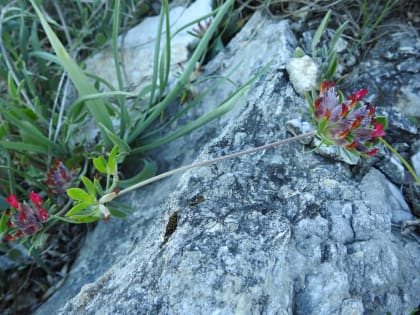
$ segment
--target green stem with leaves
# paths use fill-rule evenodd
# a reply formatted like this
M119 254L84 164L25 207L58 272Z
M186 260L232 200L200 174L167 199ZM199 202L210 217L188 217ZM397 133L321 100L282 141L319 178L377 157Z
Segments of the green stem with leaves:
M378 139L399 159L409 172L415 180L418 185L420 186L420 178L419 178L414 170L408 162L391 146L386 140L381 137Z

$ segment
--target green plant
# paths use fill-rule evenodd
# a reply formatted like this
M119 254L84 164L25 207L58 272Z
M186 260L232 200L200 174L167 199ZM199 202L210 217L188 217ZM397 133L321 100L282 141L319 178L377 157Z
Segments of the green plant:
M7 78L0 87L7 90L7 97L0 98L0 157L2 164L0 171L0 192L2 196L0 230L8 240L19 239L37 256L37 250L46 240L46 232L54 228L60 220L69 223L90 223L102 219L127 216L129 209L115 200L119 196L175 173L248 154L308 137L317 136L327 145L337 145L350 154L375 155L379 141L389 146L383 138L386 119L377 117L374 121L374 108L360 102L367 91L361 90L352 95L346 104L342 94L336 94L331 85L327 84L307 95L315 131L216 159L186 166L156 176L156 166L153 161L145 158L142 153L178 138L227 112L266 69L264 68L245 84L239 87L218 107L201 117L163 136L158 136L173 122L194 106L226 78L221 78L206 91L202 91L174 113L167 121L159 121L171 104L183 97L185 90L190 88L197 64L202 62L211 47L211 41L217 40L224 16L231 10L233 0L229 0L210 15L196 19L192 24L214 17L202 35L189 61L183 69L174 88L168 91L168 78L171 55L170 46L171 39L168 1L162 2L155 52L153 77L149 85L138 93L125 92L120 67L115 68L119 86L114 87L104 80L85 73L70 46L81 44L82 38L72 41L68 25L61 31L58 23L48 18L35 1L30 0L36 16L20 2L21 7L8 7L1 12L0 27L12 32L17 20L21 28L19 44L14 43L11 36L5 35L0 42L4 63L0 69L2 77ZM343 24L337 31L328 46L318 47L331 15L329 10L315 34L312 46L312 57L321 59L319 81L332 80L339 61L335 47L347 24ZM101 131L101 138L89 147L71 142L75 129L93 121ZM118 40L122 2L115 0L112 15L106 15L113 26L105 30L110 36L113 49L114 64L119 65ZM119 180L119 170L129 156L136 156L142 166L134 177L127 180ZM59 101L59 95L66 95L66 75L78 90L78 99L69 105ZM394 154L401 159L420 186L420 181L408 163L394 149ZM132 99L143 106L137 113L131 111ZM98 38L92 31L85 31L82 36L94 41ZM47 37L40 40L37 30L39 22ZM18 202L29 193L32 205ZM97 88L99 82L107 85L110 91L104 92ZM13 47L19 47L20 53L14 53ZM120 128L113 128L116 120ZM76 1L77 5L83 7L82 2ZM28 38L31 46L25 47ZM83 17L84 24L90 19ZM165 44L161 47L162 36Z
M315 59L317 58L318 54L320 54L322 62L319 68L318 74L318 78L317 83L320 84L325 80L329 81L333 80L333 78L339 63L338 55L336 51L336 46L338 41L342 35L348 25L348 21L344 22L338 29L335 33L328 45L329 46L324 45L320 48L318 47L322 36L324 34L332 13L329 9L320 24L320 25L314 35L312 42L312 58Z
M130 155L138 156L143 167L135 177L118 183L123 186L153 175L156 168L153 162L142 158L142 153L180 137L228 111L245 91L249 84L239 87L225 102L205 115L161 137L156 137L157 132L149 129L152 125L159 131L169 124L155 126L164 112L182 93L195 69L195 65L202 57L223 18L233 4L233 0L228 1L222 6L214 11L212 23L201 39L173 89L167 91L171 51L170 46L171 38L168 1L162 3L159 24L157 33L153 77L150 85L137 94L125 92L120 68L116 67L115 71L118 79L118 88L112 87L109 92L98 91L95 84L83 70L64 45L53 27L56 23L48 20L35 1L30 0L38 20L28 12L14 8L2 11L1 25L5 25L17 18L23 19L22 30L26 29L24 23L26 19L31 20L35 30L39 21L55 54L43 50L37 33L33 31L33 46L37 49L32 55L54 71L67 74L77 90L79 97L71 106L57 105L57 99L52 107L48 106L48 100L42 101L35 89L30 86L31 78L21 80L15 65L22 62L22 73L28 73L25 65L33 62L30 58L25 62L5 57L8 74L8 100L1 99L2 106L0 112L3 125L0 141L5 161L9 161L9 166L5 168L7 177L3 191L15 194L24 194L28 186L39 191L44 191L52 201L51 213L64 213L69 206L62 194L57 194L57 185L51 189L52 178L45 182L46 173L52 174L54 159L64 163L59 168L76 166L78 170L73 172L71 184L77 187L81 181L87 181L85 175L94 171L85 163L91 157L113 146L119 146L121 160ZM86 147L70 145L73 132L80 125L85 124L92 119L101 131L101 140L96 144L92 153ZM119 55L117 47L117 37L119 33L120 0L114 1L111 35L115 64L119 65ZM135 98L135 102L143 102L142 110L132 113L126 97ZM172 120L178 118L199 102L193 101L178 112ZM113 123L118 120L119 130L114 130ZM11 12L18 12L17 16L7 16ZM164 34L164 46L160 47L161 39ZM203 96L214 88L210 87L208 91L203 91ZM206 16L194 22L209 18ZM13 151L13 157L8 153ZM4 41L1 46L6 47ZM48 130L47 134L42 130ZM112 102L115 97L116 103Z
M156 173L156 166L153 161L144 157L143 153L182 136L229 111L254 80L242 86L234 86L234 92L215 109L175 130L169 128L170 124L195 106L216 87L229 78L219 77L215 83L182 106L176 106L185 90L191 85L196 63L202 61L213 39L219 36L227 13L231 11L233 0L228 1L208 15L198 18L186 27L211 18L212 24L200 39L189 61L184 67L174 88L168 89L169 66L171 59L170 43L175 33L171 35L168 0L162 2L155 50L153 76L150 84L138 93L126 92L123 84L120 66L114 68L118 82L115 88L105 80L85 72L81 60L95 49L103 47L109 37L113 50L114 64L120 64L117 44L121 26L129 24L127 16L136 11L137 2L131 1L109 1L74 1L65 8L55 1L45 1L42 8L39 1L16 1L3 5L0 17L0 50L1 54L0 71L0 214L0 231L4 252L9 246L4 240L16 239L29 250L35 259L21 269L27 268L34 262L50 274L50 269L42 260L39 250L51 241L50 235L71 223L89 223L108 216L123 217L131 210L115 201L108 203L106 210L99 202L99 196L112 192L116 185L124 187L151 177ZM127 157L137 158L139 167L136 176L120 181L111 170L116 158L122 167ZM76 130L92 122L102 133L95 142L86 143L75 141ZM71 92L71 84L76 88L79 97L71 103L67 101ZM86 199L80 185L94 198ZM102 91L98 89L99 83L106 85L108 90ZM31 202L17 201L26 199L29 193ZM118 154L111 149L118 146Z
M379 1L370 1L364 0L361 9L361 14L362 18L360 27L357 34L359 38L357 42L353 47L352 50L356 50L363 45L371 38L373 34L381 24L385 18L391 11L394 6L398 3L398 1L392 0L387 0L384 4Z

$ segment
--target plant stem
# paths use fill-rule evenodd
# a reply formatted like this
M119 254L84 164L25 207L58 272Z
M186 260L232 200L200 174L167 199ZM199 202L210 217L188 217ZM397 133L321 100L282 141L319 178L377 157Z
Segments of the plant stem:
M206 166L215 163L222 161L239 157L244 155L256 153L256 152L285 144L303 139L309 137L316 135L316 131L312 131L307 133L306 133L293 137L281 140L268 144L246 150L212 159L184 166L178 168L161 174L150 178L137 184L131 186L119 192L119 195L121 195L154 182L167 177L193 168Z
M390 145L386 140L381 137L378 139L396 156L403 164L415 180L416 181L419 186L420 184L420 180L414 170L406 160Z

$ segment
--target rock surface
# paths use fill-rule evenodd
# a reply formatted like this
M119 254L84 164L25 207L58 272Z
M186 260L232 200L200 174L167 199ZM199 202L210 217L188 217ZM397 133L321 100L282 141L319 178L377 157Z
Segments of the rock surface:
M89 235L64 287L38 310L38 314L332 314L407 314L420 302L420 246L415 240L403 237L399 230L392 229L392 222L411 217L408 206L399 192L381 172L371 167L354 174L349 165L309 152L310 148L300 143L293 143L283 147L264 151L207 167L192 170L132 193L124 200L137 210L129 219L102 222ZM297 43L287 21L275 21L256 13L229 45L205 69L205 74L226 74L241 61L245 62L230 78L242 84L270 60L274 61L271 67L248 92L244 100L222 118L158 151L163 166L171 160L170 168L195 160L200 161L288 137L286 122L299 117L298 110L304 110L307 102L294 92L284 68ZM217 89L196 112L214 107L228 94L227 86ZM167 243L161 246L169 218L175 211L178 215L177 225Z

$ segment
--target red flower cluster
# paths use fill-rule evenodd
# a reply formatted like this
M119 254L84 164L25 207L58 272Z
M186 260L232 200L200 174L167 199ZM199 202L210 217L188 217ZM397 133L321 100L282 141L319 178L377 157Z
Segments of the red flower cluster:
M45 208L42 207L43 201L42 197L34 192L30 192L30 199L34 207L32 208L25 204L18 201L15 195L11 194L5 200L11 205L11 209L6 210L6 214L9 218L6 225L14 231L5 235L7 240L13 240L24 237L26 235L31 235L42 228L42 222L46 221L49 216Z
M46 183L49 188L49 192L59 194L64 194L68 188L72 187L73 183L77 176L76 174L76 170L73 168L69 171L60 159L57 159L55 163L48 173Z
M347 101L343 101L340 96L335 90L334 83L324 81L321 86L320 95L315 101L312 108L314 117L314 123L317 129L318 136L327 144L332 144L340 146L349 150L355 153L361 153L370 156L375 156L378 150L375 146L378 142L378 138L385 135L383 124L378 122L375 116L375 107L369 103L365 103L362 105L361 101L368 93L367 89L362 89L347 97Z

